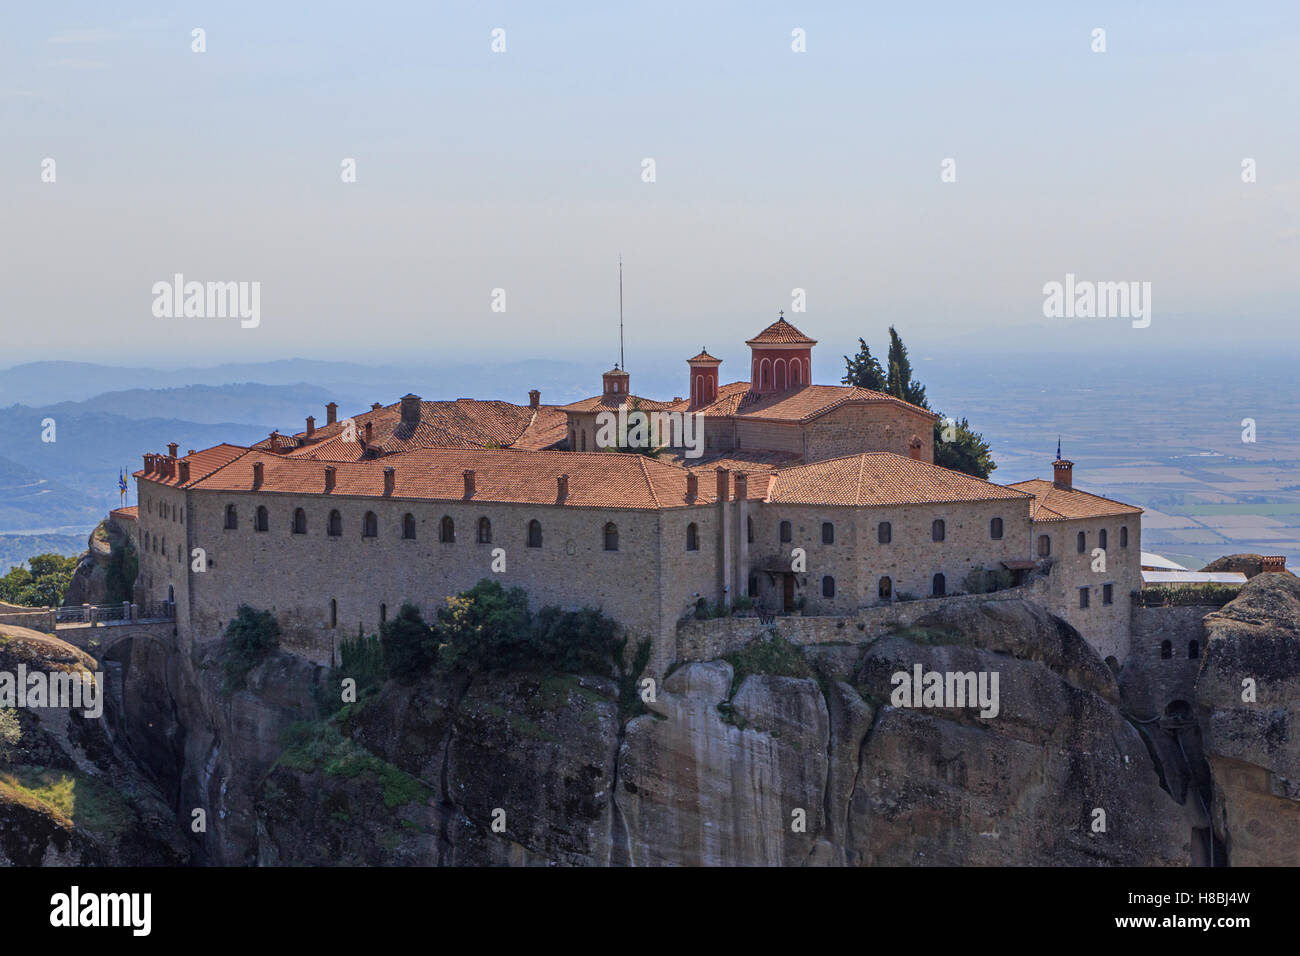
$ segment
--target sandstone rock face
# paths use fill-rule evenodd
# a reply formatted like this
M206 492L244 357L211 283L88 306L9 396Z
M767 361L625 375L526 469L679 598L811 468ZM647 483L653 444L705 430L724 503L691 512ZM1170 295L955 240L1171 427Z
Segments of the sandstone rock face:
M102 717L87 716L83 710L60 707L23 707L5 710L0 731L0 865L182 865L189 862L189 851L167 800L129 758L111 730L117 700L109 688ZM26 673L94 674L101 669L92 658L57 638L20 628L0 627L0 672L17 676L21 664ZM102 688L111 683L111 675L95 679Z
M1213 780L1213 812L1215 831L1226 844L1230 865L1300 865L1300 581L1290 574L1270 573L1254 576L1235 600L1205 618L1207 643L1196 689L1198 717ZM1248 700L1248 687L1243 682L1254 683L1254 700Z
M323 722L313 688L324 688L326 672L289 653L277 653L249 674L248 689L227 695L213 661L167 655L140 642L123 650L131 747L159 778L176 780L174 807L183 822L193 806L208 809L208 827L197 856L209 863L484 865L1186 865L1194 861L1193 830L1205 825L1197 807L1171 798L1140 734L1121 712L1115 675L1071 627L1030 601L960 599L865 647L837 649L834 672L814 678L743 672L723 659L685 664L666 678L640 715L624 721L612 681L571 675L430 676L409 687L391 681L333 723ZM1300 597L1281 575L1263 575L1213 625L1199 694L1216 763L1215 816L1236 862L1284 859L1286 813L1294 806L1296 684L1295 637L1279 634L1300 619ZM980 717L977 706L897 707L893 674L924 671L999 674L997 716ZM1262 711L1229 706L1245 661L1259 681Z
M647 714L630 721L620 753L616 799L627 834L629 863L636 865L800 865L808 859L823 827L824 799L828 772L829 712L815 680L753 675L744 680L724 716L718 705L727 705L734 671L726 662L691 663L670 675Z
M64 600L65 607L84 604L101 605L107 603L107 577L109 564L115 551L120 551L129 545L129 539L124 529L111 518L107 518L92 531L87 541L87 549L80 557Z

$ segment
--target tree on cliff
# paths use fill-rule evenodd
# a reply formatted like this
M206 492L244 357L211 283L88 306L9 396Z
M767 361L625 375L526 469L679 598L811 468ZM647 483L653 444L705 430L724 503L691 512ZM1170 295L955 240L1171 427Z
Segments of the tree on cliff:
M381 627L380 632L384 666L390 676L408 684L431 669L437 657L437 642L431 627L426 623L417 607L407 602L402 606L393 620L385 622Z
M257 610L243 603L237 610L236 615L226 627L219 653L226 679L226 691L231 692L242 689L246 686L247 674L279 646L280 628L271 611Z
M4 577L0 577L0 600L15 604L36 607L60 606L72 579L78 559L51 553L33 556L27 560L31 570L14 566Z

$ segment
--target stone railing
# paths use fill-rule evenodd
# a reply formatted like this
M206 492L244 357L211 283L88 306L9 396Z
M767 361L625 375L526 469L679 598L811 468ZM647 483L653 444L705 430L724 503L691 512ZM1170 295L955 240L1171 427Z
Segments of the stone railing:
M798 646L846 644L866 644L895 629L907 627L946 604L975 601L980 602L1033 598L1033 584L980 595L959 595L894 602L863 607L853 614L836 616L779 616L761 619L753 613L717 618L684 620L678 624L676 639L676 660L710 660L738 650L755 639L774 632Z

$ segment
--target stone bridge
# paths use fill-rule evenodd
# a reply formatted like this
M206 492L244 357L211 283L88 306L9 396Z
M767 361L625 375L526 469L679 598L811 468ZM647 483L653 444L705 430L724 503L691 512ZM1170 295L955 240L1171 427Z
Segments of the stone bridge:
M176 627L174 620L157 620L59 624L54 632L55 636L101 660L112 649L127 640L139 639L161 642L168 651L175 651L177 647L175 635Z

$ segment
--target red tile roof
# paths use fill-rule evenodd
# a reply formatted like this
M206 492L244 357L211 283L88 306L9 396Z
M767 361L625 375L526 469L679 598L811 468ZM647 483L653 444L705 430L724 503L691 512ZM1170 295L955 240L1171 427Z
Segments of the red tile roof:
M193 485L197 480L221 468L249 452L246 447L223 443L176 460L189 462L190 468L190 479L186 487ZM143 478L156 484L178 487L182 484L179 477L179 468L175 468L173 475L164 475L157 473L146 475L143 470L133 472L134 476Z
M111 510L109 513L112 518L120 520L125 520L134 521L138 520L138 505L136 506L128 506Z
M928 463L885 452L872 452L801 465L778 471L772 481L768 498L769 502L853 506L868 506L996 500L1022 500L1030 498L1028 494Z
M358 461L368 446L383 455L424 447L520 447L537 450L564 439L567 433L566 416L555 405L542 405L537 408L500 401L484 401L462 398L452 401L421 401L419 421L412 426L402 422L400 403L369 410L352 417L356 441L345 441L346 419L318 428L310 440L302 432L295 436L297 447L288 452L289 456L323 460ZM369 446L363 444L366 423L372 426Z
M705 348L700 353L686 361L690 363L710 363L721 364L721 360L709 354Z
M782 392L760 396L751 393L740 404L735 414L741 418L803 422L815 418L843 405L881 403L892 404L917 413L933 421L938 419L938 415L882 392L853 386L835 385L810 385L797 386Z
M615 411L627 403L630 411L638 410L645 411L665 410L672 408L673 404L633 395L602 396L588 398L560 407L563 412L586 412Z
M1012 484L1008 487L1031 494L1035 497L1031 509L1031 518L1038 522L1114 516L1140 515L1144 509L1075 489L1062 489L1049 480L1033 479Z
M750 346L758 344L807 345L812 347L817 341L805 335L782 317L776 322L770 325L752 339L745 341Z
M557 504L557 476L568 474L567 507L653 510L713 502L714 485L700 478L698 500L687 501L687 470L637 454L609 452L580 453L502 449L422 448L371 461L335 463L335 485L330 495L384 498L384 467L394 468L395 499ZM325 495L325 463L262 452L253 452L188 487L201 491L252 491L296 495ZM464 498L464 470L475 471L473 498ZM254 462L263 463L263 482L254 490Z

